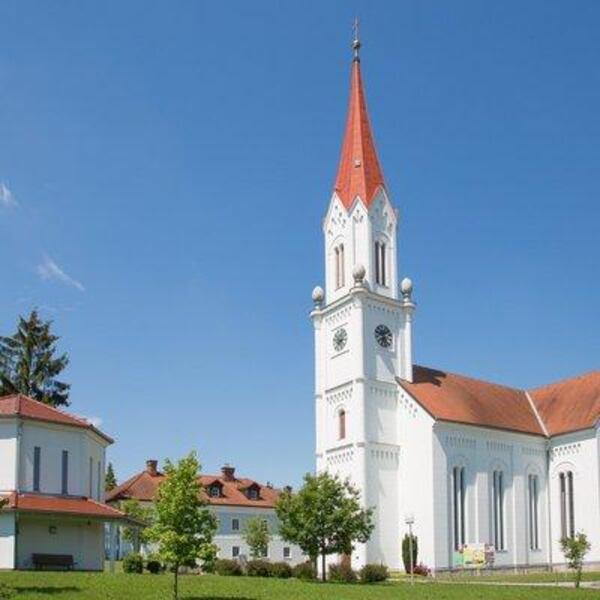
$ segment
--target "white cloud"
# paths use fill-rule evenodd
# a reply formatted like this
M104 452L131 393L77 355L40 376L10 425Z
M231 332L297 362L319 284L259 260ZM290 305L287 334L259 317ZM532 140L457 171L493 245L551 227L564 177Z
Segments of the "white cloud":
M82 292L86 290L81 283L70 276L60 267L55 262L51 257L44 255L42 261L37 268L38 275L44 280L55 280L71 286Z
M4 182L0 182L0 206L7 208L15 208L18 204L12 192Z
M91 425L97 429L100 429L102 425L103 421L101 417L95 416L91 416L93 417L84 417Z

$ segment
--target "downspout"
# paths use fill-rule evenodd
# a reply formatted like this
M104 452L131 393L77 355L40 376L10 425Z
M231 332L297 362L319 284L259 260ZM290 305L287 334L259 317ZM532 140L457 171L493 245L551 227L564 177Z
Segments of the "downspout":
M14 569L18 569L18 552L19 530L19 523L18 500L21 487L20 483L21 471L21 452L23 429L23 423L18 419L17 424L16 451L15 482L15 506L14 529L14 552L13 563Z
M547 439L546 458L546 492L547 496L548 518L547 517L548 523L547 525L548 529L547 535L548 555L548 560L549 570L553 572L553 560L552 537L552 516L551 491L550 468L551 446L551 440Z

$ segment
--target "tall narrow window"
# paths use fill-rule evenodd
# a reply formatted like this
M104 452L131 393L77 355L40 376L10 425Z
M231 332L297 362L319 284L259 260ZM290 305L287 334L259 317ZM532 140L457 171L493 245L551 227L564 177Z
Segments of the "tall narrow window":
M494 545L496 550L505 550L504 541L504 479L502 471L493 471L493 504L492 508L493 520L493 531Z
M459 550L465 543L466 536L465 535L465 471L464 467L454 467L452 474L453 500L453 531L454 549Z
M529 475L528 480L529 504L528 502L529 522L529 529L530 549L535 550L539 549L539 533L538 516L539 512L538 508L539 500L539 486L538 477L535 475Z
M345 284L345 253L344 244L341 244L340 247L339 257L340 261L340 283L339 287L343 287Z
M381 265L380 269L381 273L381 282L380 280L381 285L385 286L387 285L386 278L386 245L382 243L380 246L380 255L381 253L380 259Z
M559 473L560 515L561 513L561 537L574 537L575 533L574 504L574 494L573 475L572 471L568 471Z
M34 449L33 472L33 491L38 492L40 491L40 479L41 457L41 448L37 445Z
M381 274L380 251L380 245L377 240L375 243L375 279L377 284L380 284L381 278Z
M62 450L62 482L61 491L63 495L68 495L68 474L69 458L69 454L67 450Z
M345 439L346 435L346 413L343 409L338 412L338 436L340 440Z
M572 471L567 471L567 486L568 508L569 517L568 526L568 532L570 537L574 537L575 533L574 505L573 475Z
M334 248L335 277L335 284L337 290L345 285L345 255L344 244L340 244Z
M88 493L89 498L92 498L93 494L93 459L90 455L89 460L89 495Z
M97 477L96 484L97 482L96 493L96 498L99 502L101 499L101 494L102 486L101 488L102 478L102 468L101 461L97 461Z

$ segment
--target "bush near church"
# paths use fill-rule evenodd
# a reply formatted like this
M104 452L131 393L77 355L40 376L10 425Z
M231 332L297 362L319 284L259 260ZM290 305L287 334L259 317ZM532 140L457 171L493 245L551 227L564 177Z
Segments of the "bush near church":
M406 534L403 539L402 544L402 557L404 566L406 573L410 573L410 534ZM418 541L417 537L413 533L412 538L412 558L413 572L417 565L418 549Z
M246 575L253 577L271 577L271 566L269 562L265 560L259 559L253 559L248 561L246 567Z
M271 574L273 577L286 579L292 577L292 567L288 563L284 562L275 562L270 564Z
M219 559L215 561L215 571L218 575L229 576L241 576L243 572L242 568L239 562L229 559Z
M357 580L357 575L350 565L348 561L343 561L338 564L333 564L329 566L329 579L331 582L344 583L355 583Z
M307 581L316 579L317 575L316 569L314 565L311 561L305 561L307 562L300 563L293 567L292 571L293 577L298 579Z
M126 573L134 573L139 574L143 573L144 567L144 560L143 556L139 553L129 553L123 560L123 571Z
M389 571L386 565L380 564L366 564L359 570L359 576L361 583L374 583L386 581L389 577Z

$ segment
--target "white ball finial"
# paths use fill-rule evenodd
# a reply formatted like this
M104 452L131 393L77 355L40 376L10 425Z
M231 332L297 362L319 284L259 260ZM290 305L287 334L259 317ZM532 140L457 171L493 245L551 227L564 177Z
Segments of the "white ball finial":
M362 285L364 279L366 274L366 270L363 264L356 264L353 269L353 275L354 281L356 285Z
M316 306L320 306L324 299L324 290L319 286L317 286L313 289L312 294L312 299Z
M401 291L403 296L406 297L410 297L412 293L413 289L413 284L410 278L404 278L401 282Z

